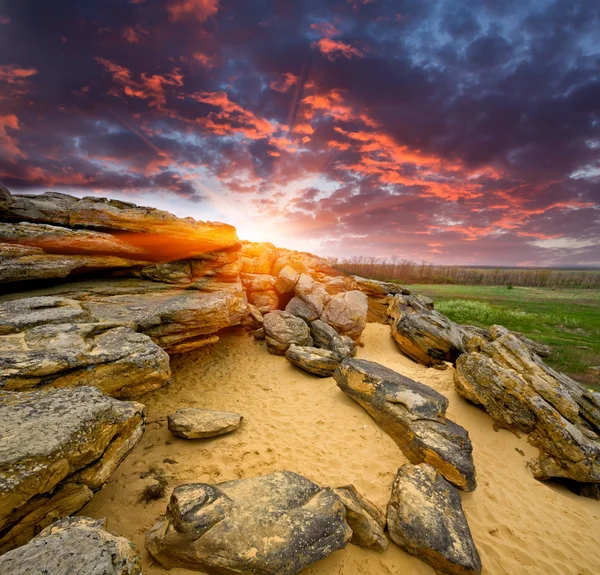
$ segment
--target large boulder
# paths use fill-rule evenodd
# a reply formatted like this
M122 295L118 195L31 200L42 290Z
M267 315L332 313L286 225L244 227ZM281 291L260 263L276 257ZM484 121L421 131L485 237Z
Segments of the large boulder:
M297 281L298 281L299 275L294 269L289 266L284 266L281 270L278 275L276 280L275 287L279 294L284 294L289 293L293 291Z
M366 325L368 306L368 299L366 295L357 290L352 290L347 292L335 295L326 304L320 319L331 326L338 332L343 335L347 335L355 341L359 340Z
M323 289L323 287L313 280L312 277L306 274L301 274L296 283L294 289L296 296L305 302L308 306L314 310L319 318L323 313L324 309L330 298L329 294Z
M354 356L356 353L356 344L350 337L340 334L328 324L318 319L310 322L310 329L314 344L317 347L333 351L345 357Z
M130 398L159 388L168 383L171 374L168 355L147 336L136 332L127 327L120 327L110 323L51 323L47 325L38 325L17 333L0 336L0 390L15 391L52 387L69 387L91 385L100 389L103 393L118 398Z
M30 575L41 572L45 575L71 575L76 573L80 575L142 575L141 558L133 543L123 537L115 536L104 529L105 520L96 520L86 517L68 517L55 522L43 530L27 544L6 553L0 557L0 572L9 575Z
M200 483L180 485L172 493L166 515L155 524L146 536L146 547L152 556L165 568L182 567L234 575L293 575L314 562L345 546L353 535L345 520L345 509L339 497L330 489L323 489L309 480L293 472L283 471L249 479L236 480L214 485Z
M365 278L358 276L352 276L354 287L367 295L368 299L368 307L367 322L384 323L388 323L388 307L392 296L396 294L410 295L410 290L396 283L380 281Z
M324 377L331 376L335 370L339 367L340 363L343 358L335 352L328 350L312 347L292 345L286 350L285 357L293 364L302 369L310 373Z
M476 488L476 475L472 455L472 445L466 430L445 417L448 401L445 397L429 387L408 378L375 362L346 358L333 375L340 388L362 406L381 426L399 446L407 458L414 464L426 462L437 468L448 481L467 492Z
M94 387L78 387L71 389L54 389L47 391L19 392L0 392L0 554L27 542L37 533L55 520L77 512L90 500L94 491L100 489L123 459L141 438L144 428L144 406L137 403L120 401L106 396Z
M353 534L350 542L356 545L380 551L385 551L388 547L388 542L384 532L386 524L386 517L378 507L360 495L352 484L332 489L340 498L346 509L346 521L350 527Z
M269 352L283 356L292 343L300 346L308 346L312 344L309 328L305 321L285 311L276 310L268 313L264 317L264 324L265 336Z
M249 242L243 242L242 245L240 265L240 272L252 274L266 274L277 275L271 273L272 266L278 255L278 250L273 244L266 242L259 243Z
M482 568L480 557L476 548L463 510L459 492L443 478L439 472L428 464L415 465L406 464L400 468L394 481L387 511L387 523L390 539L403 549L429 563L437 572L450 575L480 575Z
M310 322L319 318L319 314L315 308L309 303L303 299L297 296L293 296L286 306L285 311L307 322Z
M600 394L586 389L572 379L551 369L515 335L500 326L494 326L489 330L492 339L489 343L478 337L472 338L468 345L468 352L458 358L455 374L455 390L474 404L482 405L499 426L528 433L530 442L540 450L539 460L533 466L536 477L540 479L559 477L582 483L583 490L587 491L586 484L600 484Z
M168 416L168 428L174 435L189 439L207 438L225 434L233 431L238 428L243 418L240 414L231 412L226 412L202 409L198 408L180 408L173 414Z

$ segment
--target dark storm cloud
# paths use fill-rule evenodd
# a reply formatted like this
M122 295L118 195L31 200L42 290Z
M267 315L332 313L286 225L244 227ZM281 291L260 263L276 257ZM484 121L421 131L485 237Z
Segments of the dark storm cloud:
M3 8L0 41L0 180L16 190L46 187L98 191L157 190L199 203L211 201L194 179L200 167L220 181L219 193L248 197L284 226L314 231L339 252L390 254L406 249L411 256L458 262L469 256L483 262L548 261L548 257L600 259L599 247L567 248L586 245L599 237L600 117L600 4L590 0L421 2L416 0L333 1L149 0L145 2L56 0L53 4L21 0Z

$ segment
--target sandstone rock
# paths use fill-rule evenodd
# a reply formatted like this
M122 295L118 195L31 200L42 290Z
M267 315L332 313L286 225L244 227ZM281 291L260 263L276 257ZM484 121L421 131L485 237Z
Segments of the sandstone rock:
M169 356L147 336L134 332L131 328L99 323L37 325L19 333L0 336L0 389L7 391L21 391L36 388L94 385L107 395L119 398L129 398L164 386L170 378Z
M29 575L35 573L43 573L47 575L70 575L76 573L82 575L142 575L141 558L133 543L124 538L113 535L104 529L105 520L95 520L85 517L68 517L55 522L46 528L29 543L0 556L0 572L12 575Z
M189 284L192 280L192 266L189 260L159 263L144 267L141 271L141 275L146 278L156 281L173 284Z
M348 291L354 288L348 287L351 285L351 281L347 278L343 277L335 277L330 279L323 284L323 287L329 295L336 295Z
M286 305L285 311L308 322L310 322L318 318L319 314L314 307L299 297L295 296Z
M431 366L446 361L454 363L459 356L464 350L464 331L456 324L437 311L429 307L429 302L418 296L394 296L390 304L388 312L391 318L391 333L400 350L406 355L415 361L424 365Z
M293 364L306 371L320 376L327 377L332 375L334 371L338 368L343 357L332 351L312 347L300 346L291 344L285 354L286 358Z
M366 294L368 298L368 307L367 322L388 323L388 307L391 300L390 295L399 294L410 295L410 290L395 283L372 280L358 276L352 276L354 283L354 289L357 289Z
M147 252L153 253L158 260L178 260L218 250L239 247L240 243L234 227L220 223L196 221L191 218L179 218L167 212L153 208L140 206L127 202L94 197L77 198L64 194L49 192L38 195L22 195L12 196L4 187L0 204L0 219L13 222L38 222L74 228L83 228L123 233L120 239Z
M340 498L346 509L346 520L352 531L353 535L350 542L359 546L374 549L378 551L385 551L388 547L388 542L384 532L386 524L386 517L379 508L359 494L353 485L349 485L333 489L334 493Z
M266 336L266 334L264 328L258 328L260 329L253 330L252 334L255 339L259 341L265 340Z
M267 291L250 292L248 296L248 301L256 307L262 313L266 313L278 309L279 303L279 298L275 290L271 290Z
M310 330L315 346L321 348L333 351L344 357L354 356L356 352L356 346L353 340L347 336L341 335L325 322L317 319L310 323Z
M237 480L213 485L200 483L181 485L174 489L166 514L146 535L146 547L152 556L165 568L180 567L215 571L225 574L293 575L312 563L345 546L353 534L344 519L345 511L342 502L330 489L324 489L298 474L284 471L250 479Z
M228 433L238 428L243 418L242 416L236 413L216 411L196 408L180 408L173 414L168 416L168 428L175 435L189 439L206 438L220 435Z
M368 299L366 295L359 291L353 290L332 297L326 305L323 314L319 318L331 326L338 332L343 335L347 335L355 341L359 339L365 327L368 308Z
M276 279L268 274L258 274L242 273L240 276L244 288L247 292L266 291L273 291L275 288Z
M280 311L276 310L269 313L264 316L264 327L266 336L266 340L269 352L275 354L284 355L290 345L295 344L301 346L307 346L311 343L310 332L307 324L301 319L285 311Z
M79 254L98 255L109 255L144 261L152 258L149 253L140 248L130 244L120 238L108 233L79 229L75 230L60 226L24 222L6 223L0 222L0 242L41 248L43 252L67 255Z
M438 471L428 464L415 465L406 464L400 468L393 485L387 512L387 522L390 538L403 549L429 563L437 572L452 575L479 575L482 569L480 557L473 541L467 521L463 511L459 492L442 477Z
M289 266L284 266L279 273L275 285L275 287L279 294L285 294L294 291L294 288L299 277L298 273L292 268Z
M270 274L277 277L282 269L287 265L299 273L305 273L319 281L332 277L342 275L336 270L324 259L309 253L295 251L279 248L277 258L274 262L271 269Z
M321 316L327 303L330 299L330 295L307 274L301 274L296 283L294 290L296 296L303 300L309 307L315 310L317 317Z
M224 250L211 252L197 255L189 260L191 267L191 274L193 279L204 278L204 277L218 279L221 281L239 281L239 273L240 267L239 263L240 257L239 249L229 248Z
M277 248L273 244L266 242L261 243L243 242L242 245L240 265L240 271L244 273L257 274L267 274L276 275L271 273L271 268L278 254Z
M472 402L483 406L499 426L528 433L530 442L540 450L539 461L533 466L536 478L545 479L560 477L583 483L600 483L600 394L585 389L572 379L551 369L516 336L500 326L494 326L489 330L492 341L488 342L478 337L472 338L468 345L468 352L458 358L455 375L455 388L457 392Z
M248 303L248 313L247 317L243 320L242 324L246 327L253 329L257 329L262 327L263 323L263 315L259 309L255 305Z
M530 339L523 334L518 332L510 331L514 335L533 352L542 357L547 357L551 355L552 349L549 345L543 344ZM466 345L471 338L475 336L480 336L486 341L491 341L490 329L482 328L469 325L460 325L461 329L466 332L466 336L462 339L465 345L464 349L466 350Z
M437 468L447 480L466 492L476 488L476 477L472 454L472 447L467 431L445 417L448 400L436 391L374 362L346 358L333 375L339 387L362 406L394 440L412 463L426 462Z
M143 434L144 405L121 401L107 397L94 387L78 387L73 389L61 389L17 393L0 391L0 554L27 542L41 529L58 519L78 511L106 481Z

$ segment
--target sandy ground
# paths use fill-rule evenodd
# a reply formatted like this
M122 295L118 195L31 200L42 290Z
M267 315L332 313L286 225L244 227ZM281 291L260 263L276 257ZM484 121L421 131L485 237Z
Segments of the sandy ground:
M242 330L234 330L213 347L172 358L173 384L141 398L148 408L148 426L142 440L114 474L109 482L79 514L108 518L107 528L134 541L142 553L145 575L167 574L144 550L144 535L166 508L167 498L147 504L137 502L140 493L149 480L139 477L153 464L164 470L169 481L168 495L177 484L189 482L216 482L259 475L282 469L295 471L326 487L353 483L361 493L385 509L395 472L406 460L398 448L361 407L340 391L332 378L321 379L293 367L285 358L268 354L264 342L256 342ZM600 571L600 502L581 498L560 487L537 482L524 465L538 453L525 440L505 431L494 432L491 419L483 411L467 403L453 391L452 370L440 371L419 366L399 353L386 325L368 324L358 356L382 364L440 391L450 399L449 417L467 428L472 440L479 485L474 493L463 494L463 505L487 575L598 575ZM350 545L304 570L302 574L434 575L434 569L391 544L384 554ZM245 416L241 427L231 434L211 439L189 440L174 438L166 427L166 416L182 405L237 411ZM172 569L172 575L195 573L185 569Z

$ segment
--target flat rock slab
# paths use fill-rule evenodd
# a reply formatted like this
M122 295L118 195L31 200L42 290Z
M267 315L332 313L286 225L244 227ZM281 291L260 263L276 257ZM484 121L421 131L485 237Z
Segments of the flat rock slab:
M142 575L141 558L133 543L122 537L113 535L104 529L105 520L96 520L85 517L69 517L55 522L46 528L27 544L0 556L0 573L8 575L29 575L40 573L47 575Z
M166 516L158 521L146 535L146 549L165 568L181 567L190 569L207 570L229 575L293 575L312 563L345 546L353 534L345 520L345 509L339 497L330 489L324 489L300 475L286 470L262 476L211 485L202 483L179 485L172 493Z
M472 455L472 445L466 430L445 417L448 401L445 397L429 387L406 377L377 363L364 360L346 358L332 375L340 388L362 406L394 440L412 463L427 462L439 469L446 479L461 489L472 492L476 486L476 475Z
M28 392L0 392L0 553L26 543L41 529L58 519L78 511L107 480L123 459L141 438L144 428L144 406L138 403L120 401L106 396L93 386Z
M299 346L292 344L286 352L285 356L291 363L304 370L310 373L324 377L330 377L339 366L342 359L342 356L332 351L313 347L303 346Z
M384 532L386 524L386 517L378 507L360 495L353 485L348 485L332 489L340 498L346 509L346 521L350 527L353 533L351 543L359 546L373 549L379 551L385 551L388 547L388 541Z
M189 439L206 438L220 435L228 433L238 428L243 418L240 414L229 412L207 410L198 408L180 408L173 414L168 416L168 428L175 435L180 437Z
M0 336L0 390L15 391L52 387L68 387L91 385L116 398L127 399L159 388L168 383L171 374L168 355L146 335L137 333L128 327L119 327L112 323L72 323L37 325L21 332ZM59 306L56 312L69 314L74 309L69 306ZM50 313L39 313L51 318Z
M463 509L459 492L443 478L439 472L428 464L413 465L407 464L400 468L393 484L387 511L387 523L390 539L403 549L429 563L437 572L450 575L480 575L482 570L481 561L473 540Z

